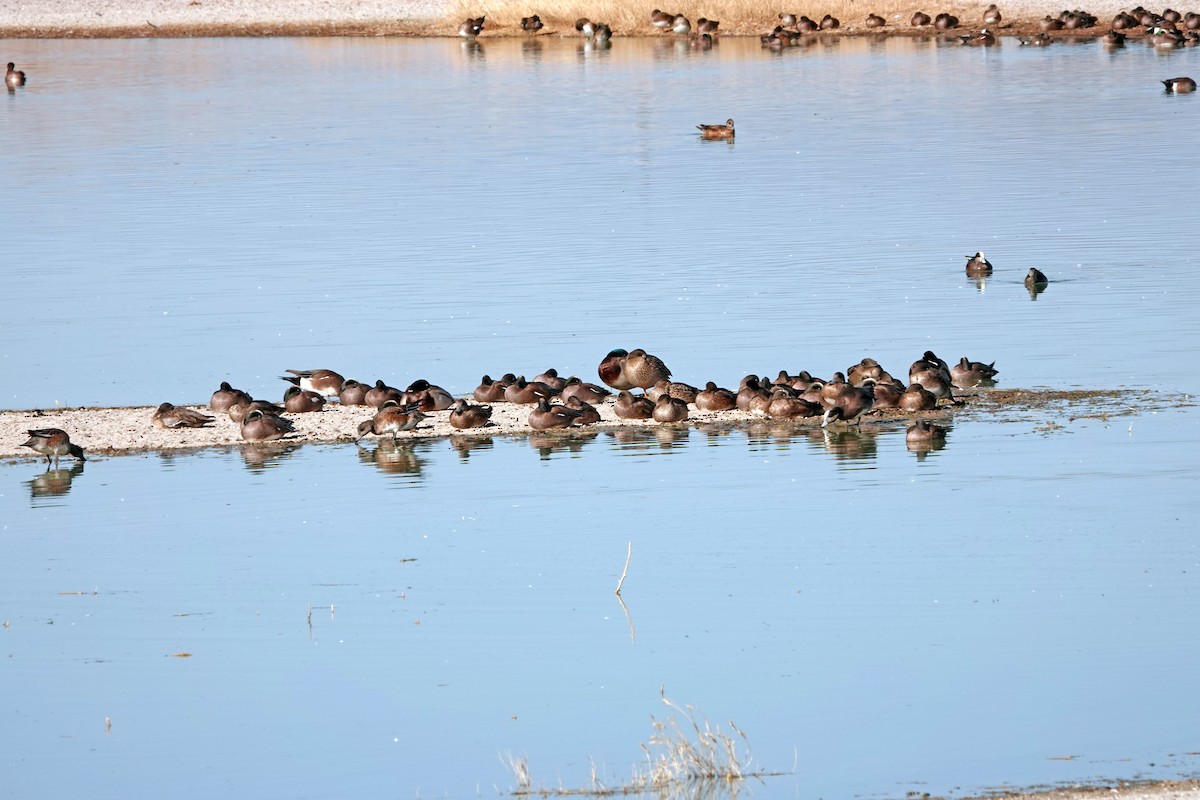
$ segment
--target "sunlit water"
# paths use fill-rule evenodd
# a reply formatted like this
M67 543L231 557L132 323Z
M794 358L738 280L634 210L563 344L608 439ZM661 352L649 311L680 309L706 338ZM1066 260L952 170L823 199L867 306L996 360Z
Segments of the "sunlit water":
M593 759L612 783L629 774L666 695L747 732L758 768L789 773L749 788L756 797L849 797L1197 771L1199 556L1190 507L1198 424L1189 409L1105 420L958 421L941 451L911 453L900 428L832 435L730 430L598 435L589 440L498 438L471 450L445 443L232 450L102 459L49 472L31 461L0 466L0 661L6 796L473 797L515 785L500 757L526 755L538 784L583 786ZM27 88L2 98L6 221L1 406L202 401L222 378L273 397L281 368L324 367L401 384L421 375L466 392L484 371L591 371L608 348L648 346L686 380L734 383L745 371L839 370L869 353L899 373L925 349L998 361L1003 386L1138 386L1193 393L1199 335L1190 233L1198 177L1188 165L1200 97L1164 95L1157 80L1196 71L1196 52L1104 51L1097 45L979 50L908 41L842 42L772 55L747 40L698 54L663 42L620 42L605 52L557 41L482 43L383 40L7 41L5 51L31 75ZM963 276L963 256L983 248L998 269L982 289ZM698 142L693 124L737 119L737 143ZM1032 302L1020 280L1033 265L1054 281ZM613 594L632 540L633 554L621 605Z

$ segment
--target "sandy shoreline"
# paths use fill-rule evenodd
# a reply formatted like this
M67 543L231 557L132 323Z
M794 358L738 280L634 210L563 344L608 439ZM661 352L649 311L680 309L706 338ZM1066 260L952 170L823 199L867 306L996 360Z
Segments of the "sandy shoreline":
M56 427L67 431L73 441L90 454L116 455L148 451L186 450L244 444L239 426L222 413L212 413L205 405L185 406L215 416L214 424L198 429L159 429L150 424L154 406L123 408L78 408L0 412L0 458L45 458L21 446L29 429ZM1052 390L986 389L959 393L966 405L910 414L896 409L877 410L861 424L865 430L903 427L921 418L951 425L956 418L986 417L1001 421L1035 423L1042 432L1058 427L1061 422L1083 418L1100 419L1179 404L1181 400L1143 390L1061 391ZM482 429L456 430L448 423L449 411L432 412L416 431L399 433L400 440L459 437L518 436L534 434L526 421L533 406L495 402L492 423ZM285 415L295 423L296 432L283 441L299 443L342 443L354 441L358 424L374 415L374 410L364 406L342 407L334 401L319 412ZM722 425L736 427L763 426L772 436L820 428L821 418L773 419L743 411L702 412L689 405L688 426ZM622 420L615 416L613 398L598 406L601 423L563 431L535 432L553 437L587 436L589 431L612 429L657 429L662 424L649 420Z
M1200 797L1200 780L1162 781L1102 783L1092 786L1063 789L1018 791L981 795L991 800L1100 800L1107 797L1116 800L1195 800Z
M152 0L136 3L125 0L59 0L53 3L29 3L18 0L0 0L0 38L139 38L271 36L456 36L458 23L469 14L485 14L489 18L480 39L526 36L519 28L519 14L539 13L547 25L540 35L578 37L572 21L586 11L603 18L608 7L559 2L529 4L527 10L487 1L443 0L346 0L277 0L252 4L239 0ZM961 20L961 28L947 32L948 36L980 30L985 3L937 2L932 3L887 1L859 6L844 6L841 0L827 0L819 4L802 3L793 10L819 17L828 11L841 16L842 26L834 35L904 36L937 34L932 28L913 28L907 23L915 10L955 13ZM681 4L673 8L695 18L706 15L721 20L725 35L762 35L778 22L774 14L786 4L732 5L724 9L719 1L701 5ZM993 29L1000 34L1023 35L1038 32L1038 21L1047 15L1057 16L1063 8L1042 2L999 3L1005 20ZM624 6L613 29L616 36L660 36L648 21L651 3L643 9ZM1094 28L1054 33L1061 37L1089 37L1105 33L1114 14L1133 6L1105 0L1085 7L1100 20ZM867 29L864 23L868 11L882 13L888 21L885 28Z

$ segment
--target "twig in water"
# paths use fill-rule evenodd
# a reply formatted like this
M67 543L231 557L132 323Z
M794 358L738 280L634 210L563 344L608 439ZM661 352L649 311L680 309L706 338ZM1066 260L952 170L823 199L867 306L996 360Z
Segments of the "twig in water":
M632 542L629 540L627 548L627 557L622 574L621 575L619 581L615 590L615 594L620 595L622 587L628 571L632 550Z

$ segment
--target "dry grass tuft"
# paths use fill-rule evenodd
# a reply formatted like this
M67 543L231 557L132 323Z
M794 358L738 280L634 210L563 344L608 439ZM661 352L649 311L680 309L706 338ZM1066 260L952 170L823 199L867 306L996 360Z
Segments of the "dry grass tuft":
M660 688L661 701L687 719L682 725L674 713L665 722L651 717L654 734L641 747L645 755L645 765L635 769L628 780L612 786L603 784L593 761L589 786L578 788L534 786L527 758L507 755L506 762L517 783L512 795L544 797L582 796L604 797L632 795L652 792L662 795L684 791L695 797L719 797L727 793L732 796L747 778L758 778L783 774L749 769L753 759L749 754L747 736L732 722L727 722L732 734L711 723L690 706L680 707L665 697L665 693Z

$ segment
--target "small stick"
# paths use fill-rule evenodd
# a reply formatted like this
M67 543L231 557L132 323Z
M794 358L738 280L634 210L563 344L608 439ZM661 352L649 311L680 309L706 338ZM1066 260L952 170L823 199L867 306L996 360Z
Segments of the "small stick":
M627 557L622 574L621 575L619 581L615 590L615 594L620 595L623 584L627 574L632 552L632 542L630 541L627 548Z

